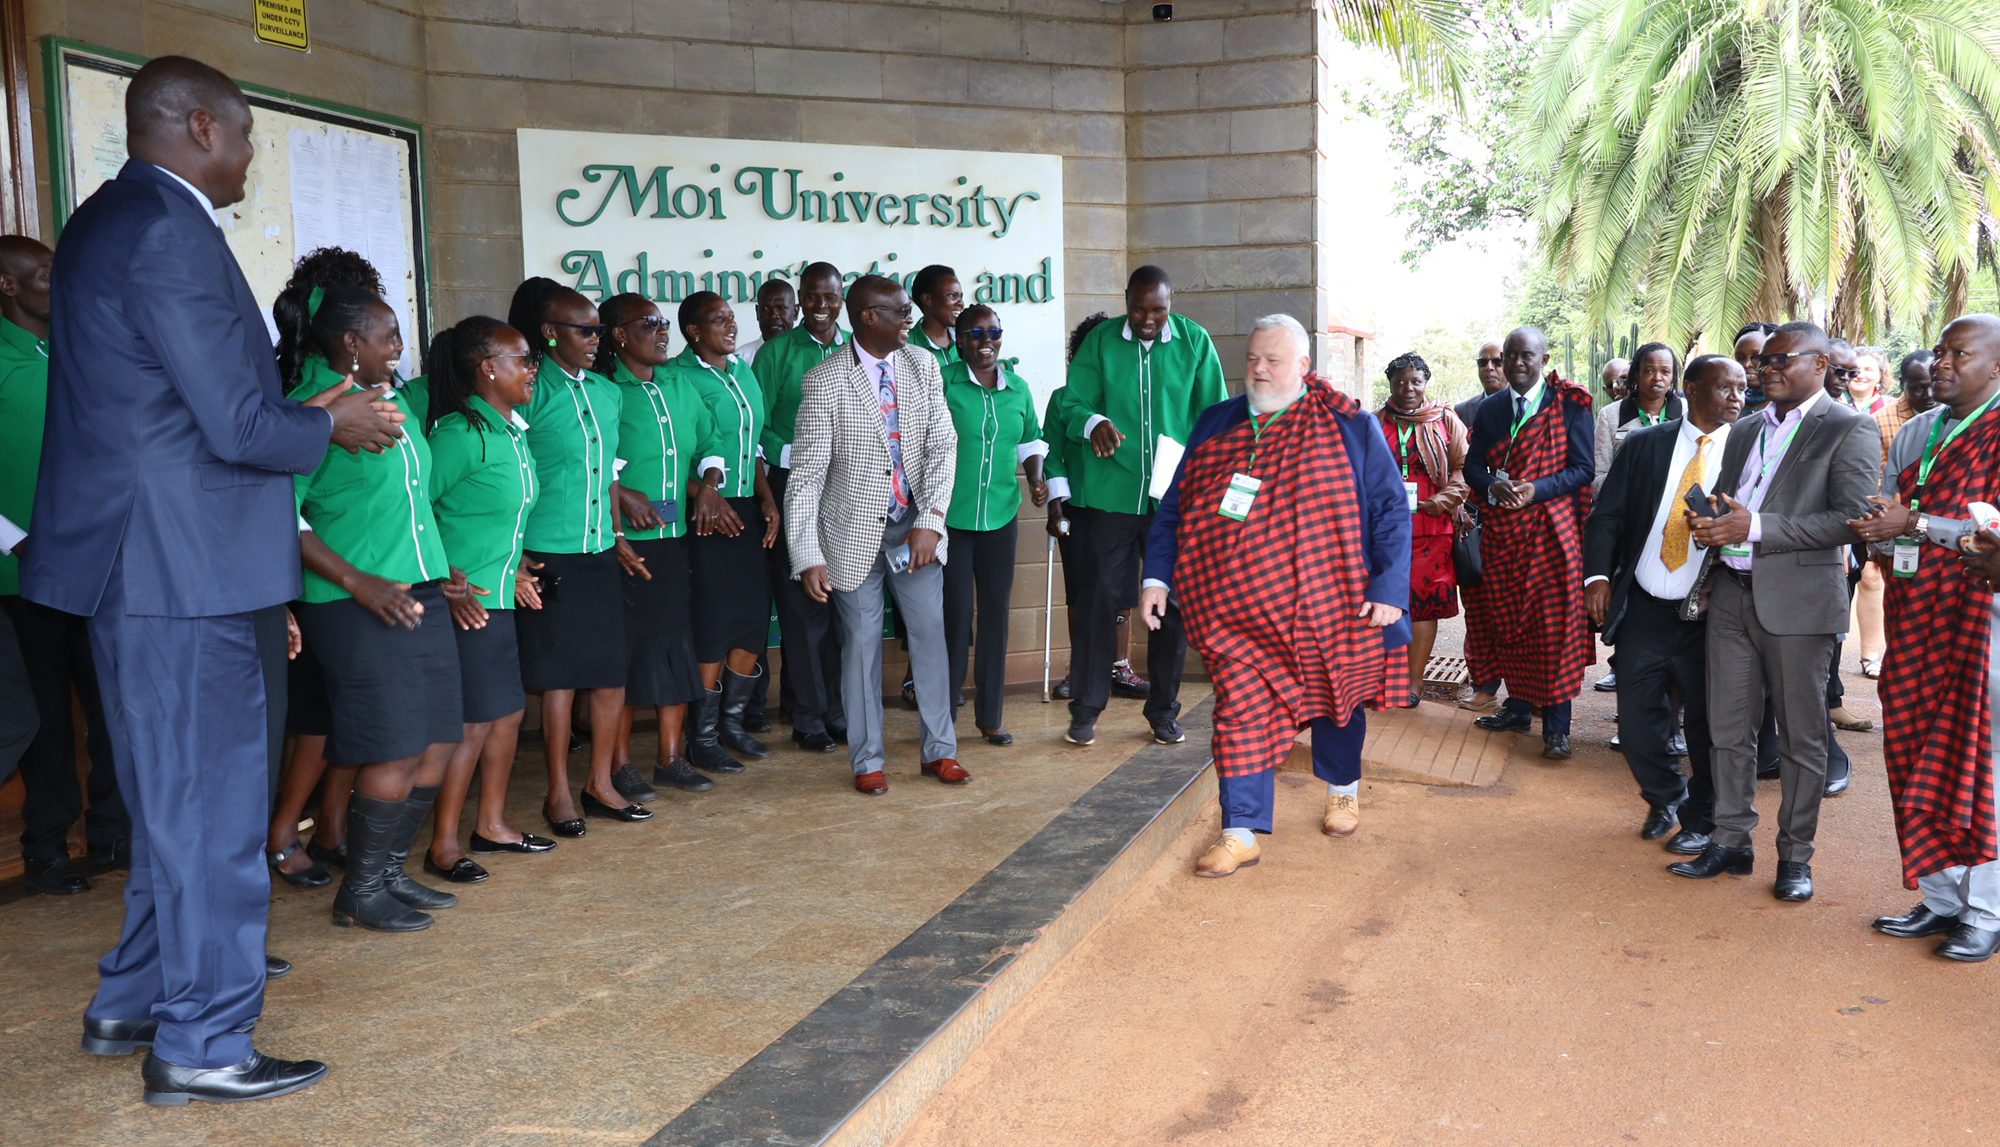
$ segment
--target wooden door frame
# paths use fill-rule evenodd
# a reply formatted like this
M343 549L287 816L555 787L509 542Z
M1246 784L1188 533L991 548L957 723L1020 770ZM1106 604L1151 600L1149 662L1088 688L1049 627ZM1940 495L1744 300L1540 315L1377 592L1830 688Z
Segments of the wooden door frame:
M0 0L0 90L0 98L4 98L5 142L0 148L0 230L39 238L41 221L37 201L30 98L29 57L25 15L26 0Z

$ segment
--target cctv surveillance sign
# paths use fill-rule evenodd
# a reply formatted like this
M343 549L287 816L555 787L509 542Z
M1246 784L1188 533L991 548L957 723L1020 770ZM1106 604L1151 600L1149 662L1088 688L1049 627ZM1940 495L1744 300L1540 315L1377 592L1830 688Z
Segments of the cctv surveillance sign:
M1060 384L1064 369L1062 182L1059 156L591 133L525 129L518 131L524 269L573 286L595 302L626 291L645 294L672 320L679 302L697 291L715 291L736 306L741 342L757 337L753 305L758 289L773 278L796 284L806 264L824 260L839 266L849 283L866 273L892 276L907 285L921 267L935 262L955 268L968 302L992 305L1005 329L1004 350L1041 397Z

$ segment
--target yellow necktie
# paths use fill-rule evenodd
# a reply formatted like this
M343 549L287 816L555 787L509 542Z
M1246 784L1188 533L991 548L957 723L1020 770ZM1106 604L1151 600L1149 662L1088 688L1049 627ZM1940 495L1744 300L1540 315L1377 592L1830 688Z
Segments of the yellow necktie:
M1661 558L1668 571L1678 571L1687 561L1691 538L1691 534L1681 509L1688 493L1699 481L1709 440L1706 434L1698 438L1696 453L1685 468L1680 478L1674 501L1670 508L1661 546Z

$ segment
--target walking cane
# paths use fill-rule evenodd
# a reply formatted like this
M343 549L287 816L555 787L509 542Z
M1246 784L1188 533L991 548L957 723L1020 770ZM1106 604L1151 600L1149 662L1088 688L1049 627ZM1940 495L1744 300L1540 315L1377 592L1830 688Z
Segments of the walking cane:
M1046 704L1051 702L1051 659L1053 586L1056 539L1052 534L1048 540L1048 560L1045 588L1044 656L1042 701Z

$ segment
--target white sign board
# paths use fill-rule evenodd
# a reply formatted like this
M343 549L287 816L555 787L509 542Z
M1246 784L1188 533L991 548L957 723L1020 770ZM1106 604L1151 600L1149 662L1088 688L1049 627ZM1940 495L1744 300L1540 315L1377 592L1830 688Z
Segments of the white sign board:
M1003 350L1042 400L1063 381L1065 347L1061 160L1060 156L872 147L521 129L518 134L525 271L574 286L595 302L628 291L652 297L671 322L680 301L700 289L718 291L736 307L741 342L757 338L753 301L760 285L773 277L795 282L807 263L828 260L852 280L871 272L909 281L927 263L950 265L962 282L967 302L994 305L1005 332Z

